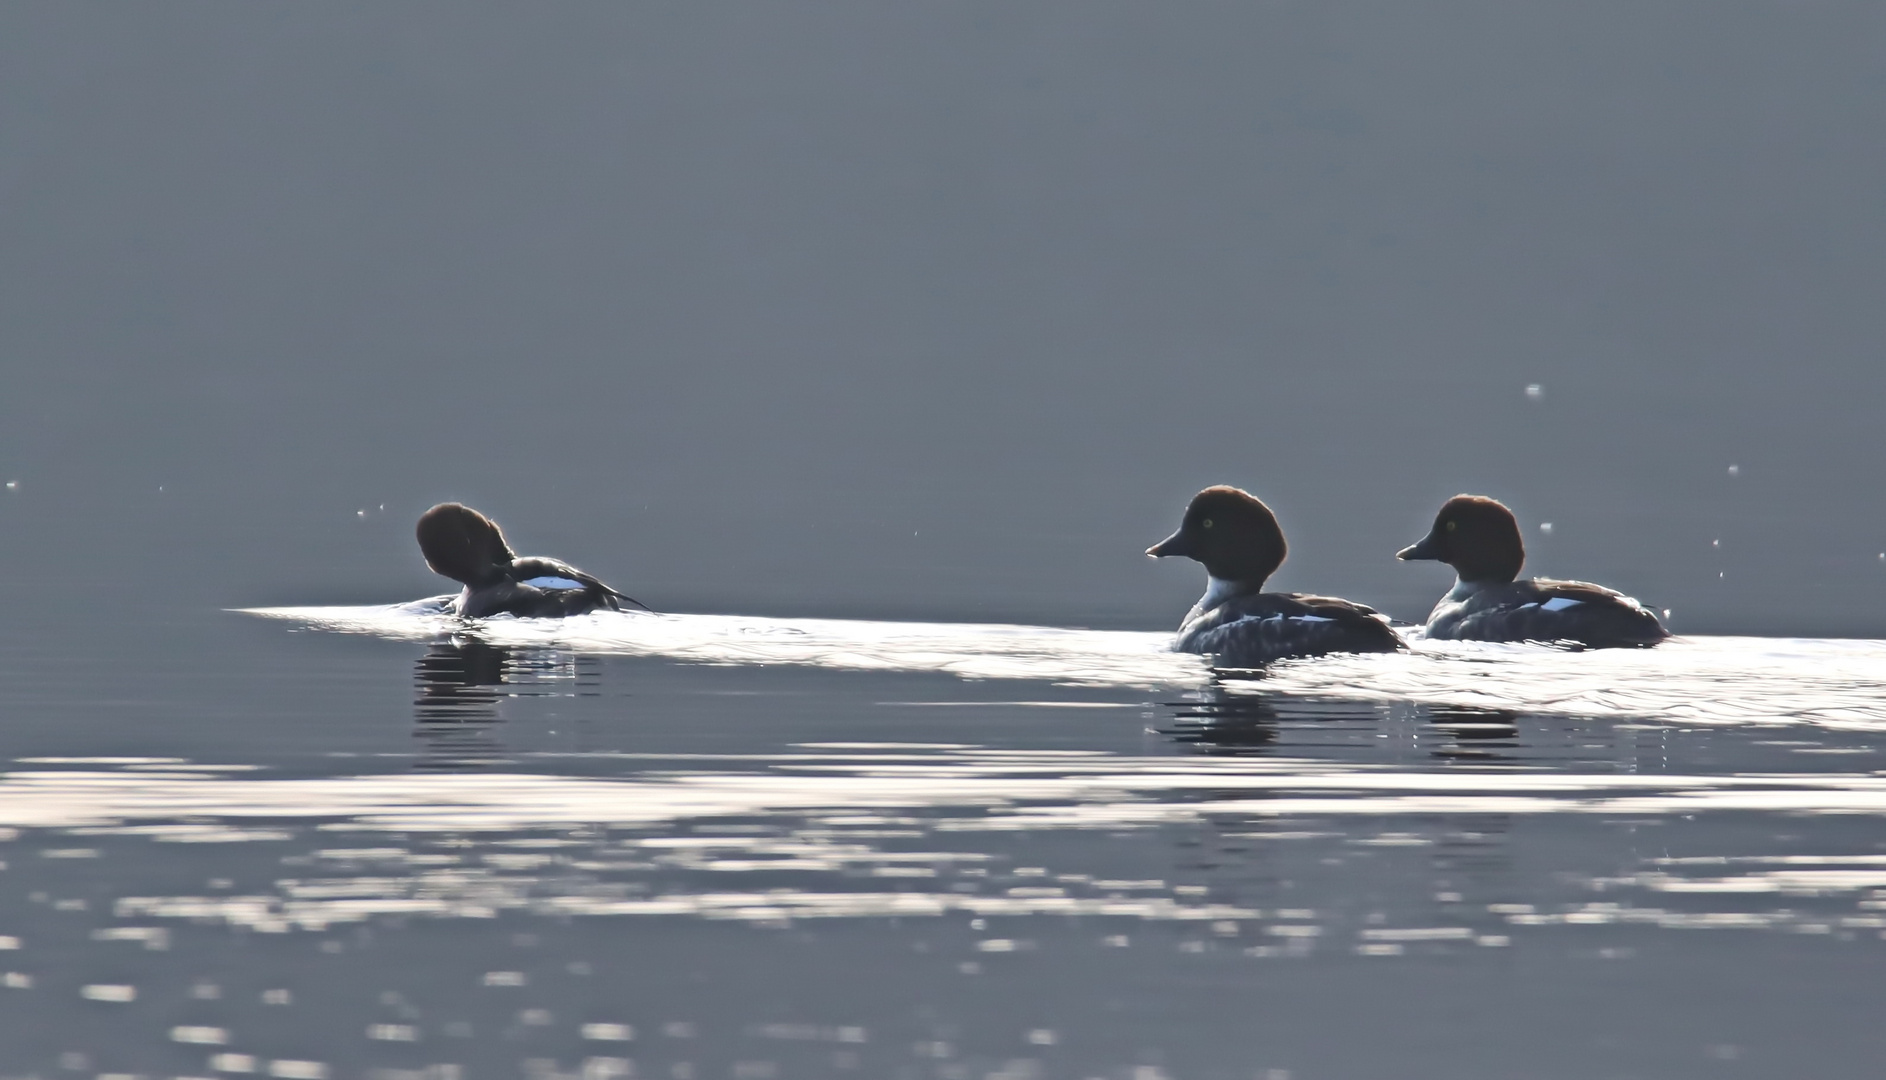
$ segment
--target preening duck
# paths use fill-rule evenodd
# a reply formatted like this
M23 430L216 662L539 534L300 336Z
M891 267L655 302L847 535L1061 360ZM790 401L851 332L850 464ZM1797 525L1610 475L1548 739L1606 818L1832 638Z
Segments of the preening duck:
M478 511L455 502L435 505L420 517L415 533L427 565L434 571L466 586L448 610L469 619L507 613L519 617L557 617L583 614L600 609L621 610L624 603L646 610L646 606L571 565L548 557L516 557L496 523Z

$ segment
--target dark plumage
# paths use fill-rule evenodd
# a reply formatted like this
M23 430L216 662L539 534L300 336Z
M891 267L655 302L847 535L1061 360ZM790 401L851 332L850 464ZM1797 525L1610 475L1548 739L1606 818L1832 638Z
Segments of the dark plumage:
M453 613L470 618L507 614L523 617L556 617L583 614L599 609L620 610L623 602L648 610L645 606L584 572L558 560L538 557L517 558L496 523L477 511L455 502L436 505L421 515L415 532L423 555L430 569L467 586L453 606Z
M1343 652L1390 652L1404 647L1385 619L1369 607L1337 598L1295 593L1264 593L1263 586L1284 560L1288 548L1273 512L1260 500L1237 488L1218 486L1204 489L1190 502L1178 531L1146 552L1151 557L1184 556L1204 564L1210 579L1207 592L1182 621L1174 648L1179 651L1215 654L1222 664L1254 667L1277 659Z
M1573 641L1592 647L1650 646L1669 636L1656 617L1633 598L1591 583L1542 579L1515 580L1525 560L1524 543L1515 518L1505 505L1488 497L1459 495L1443 505L1428 536L1397 554L1402 561L1431 560L1454 566L1459 578L1455 588L1437 604L1426 625L1426 637L1438 639L1493 641Z

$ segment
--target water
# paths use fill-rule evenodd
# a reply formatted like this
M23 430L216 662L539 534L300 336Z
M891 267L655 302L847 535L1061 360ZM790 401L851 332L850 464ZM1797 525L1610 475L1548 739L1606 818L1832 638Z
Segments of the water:
M1856 1076L1878 1072L1886 541L1878 468L1886 55L1876 3L1439 7L1384 3L1221 5L561 5L173 4L0 6L0 830L0 1077L862 1077L1236 1080ZM1603 582L1669 611L1678 639L1646 653L1450 647L1218 675L1161 647L1203 584L1195 567L1143 559L1200 487L1244 485L1276 508L1292 547L1275 587L1340 594L1418 620L1450 584L1445 571L1393 560L1457 491L1500 496L1520 515L1533 573ZM443 587L414 550L413 520L445 499L492 513L521 553L562 557L674 615L459 626L381 605Z
M498 619L473 628L402 608L276 608L206 616L197 633L244 641L281 693L247 721L262 730L190 754L70 755L71 730L23 731L0 785L3 1075L914 1077L1772 1076L1797 1070L1864 1075L1886 1043L1869 1021L1886 944L1886 765L1878 757L1886 642L1687 637L1643 653L1424 643L1414 651L1216 675L1154 634L1016 626L605 614L559 622ZM339 722L310 726L310 705Z

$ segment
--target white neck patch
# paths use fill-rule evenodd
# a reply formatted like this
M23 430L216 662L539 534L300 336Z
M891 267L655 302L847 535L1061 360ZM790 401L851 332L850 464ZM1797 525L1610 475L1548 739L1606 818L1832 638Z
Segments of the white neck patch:
M1195 607L1201 613L1212 609L1245 590L1242 583L1208 576L1208 588Z
M1471 582L1457 579L1455 586L1444 598L1445 601L1461 601L1473 595L1485 587L1486 583L1482 582Z

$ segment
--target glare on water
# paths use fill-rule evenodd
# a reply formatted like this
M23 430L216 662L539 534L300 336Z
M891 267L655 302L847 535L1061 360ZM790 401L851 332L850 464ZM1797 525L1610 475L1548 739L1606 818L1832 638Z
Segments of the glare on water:
M1834 955L1875 963L1886 937L1886 775L1868 738L1885 722L1886 643L1689 637L1644 652L1418 643L1405 655L1331 658L1219 673L1155 635L1041 627L629 615L460 623L410 607L258 610L285 628L378 638L411 653L411 751L295 759L43 756L18 758L0 778L0 826L16 892L0 892L0 977L20 1010L23 1061L287 1076L657 1075L814 1076L868 1069L916 1075L1219 1075L1232 1059L1286 1075L1344 1075L1361 1065L1316 1070L1313 1013L1343 1006L1389 1024L1414 988L1457 979L1461 996L1484 992L1520 956L1582 994L1629 973L1620 1007L1706 963L1828 965ZM1212 1039L1178 1040L1150 1003L1178 1001L1200 1017L1263 999L1265 1022L1224 1018ZM690 734L688 701L750 701L750 719ZM1699 1061L1735 1060L1747 1050L1735 1031L1696 1036ZM1476 1047L1493 1072L1536 1054L1531 1042ZM821 709L857 708L843 737L807 738ZM788 1001L767 988L804 970L826 979ZM532 742L553 726L590 732L579 749ZM1682 991L1701 1003L1726 982L1689 982ZM214 958L246 941L240 965Z

